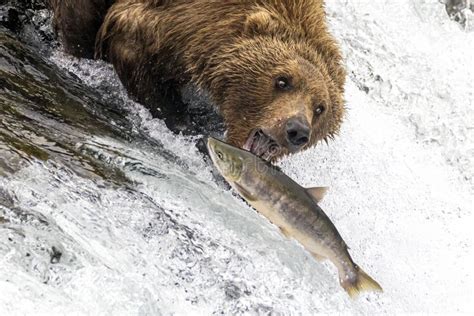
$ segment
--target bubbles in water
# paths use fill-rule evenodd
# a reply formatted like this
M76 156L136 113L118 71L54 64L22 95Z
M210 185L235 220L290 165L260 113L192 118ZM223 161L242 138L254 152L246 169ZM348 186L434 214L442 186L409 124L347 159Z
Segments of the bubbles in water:
M338 0L326 3L332 30L341 41L350 74L347 90L348 116L340 137L328 146L323 144L282 161L282 168L304 186L329 185L330 189L321 205L336 225L348 244L355 261L382 284L384 294L364 294L358 301L351 301L339 286L335 269L331 264L315 262L296 242L284 238L277 229L224 187L216 183L211 170L195 147L195 138L173 135L160 120L152 119L148 111L128 98L109 64L97 61L77 60L55 50L50 60L63 69L44 72L73 73L60 88L63 92L75 86L85 86L83 95L75 93L79 106L91 107L83 113L77 109L81 125L70 119L72 114L46 104L31 106L20 98L14 99L15 111L1 108L0 153L0 314L21 313L50 313L231 314L399 313L418 312L465 312L472 308L469 304L471 270L468 257L473 245L469 237L470 230L472 162L472 140L468 119L473 98L471 86L473 76L467 51L472 51L472 35L462 31L445 17L444 7L409 1L353 2ZM109 113L120 113L107 121L107 131L89 128ZM24 137L25 122L42 138ZM48 159L39 159L31 145L48 153ZM41 91L53 91L52 84ZM10 91L1 98L11 98Z

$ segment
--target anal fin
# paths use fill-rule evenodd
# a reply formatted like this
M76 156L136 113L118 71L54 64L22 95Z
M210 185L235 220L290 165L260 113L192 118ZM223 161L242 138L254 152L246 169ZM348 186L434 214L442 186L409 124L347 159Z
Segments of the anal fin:
M281 232L286 238L290 239L291 237L290 233L289 232L289 231L282 227L279 227L279 228Z

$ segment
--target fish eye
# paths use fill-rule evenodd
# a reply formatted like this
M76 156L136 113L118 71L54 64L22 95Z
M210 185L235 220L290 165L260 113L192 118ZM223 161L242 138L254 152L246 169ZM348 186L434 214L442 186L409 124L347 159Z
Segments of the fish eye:
M218 158L222 160L224 157L223 158L223 153L221 151L217 151L216 154Z
M315 114L318 116L322 114L325 110L325 107L323 105L319 105L315 110Z
M284 76L280 76L276 78L275 82L275 86L277 90L283 91L287 91L291 89L292 88L289 77Z

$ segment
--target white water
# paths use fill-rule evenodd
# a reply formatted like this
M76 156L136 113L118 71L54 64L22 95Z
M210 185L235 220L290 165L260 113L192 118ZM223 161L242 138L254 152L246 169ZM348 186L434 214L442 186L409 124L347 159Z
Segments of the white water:
M327 7L332 30L341 43L346 57L349 73L346 97L349 114L339 138L328 146L322 145L282 161L283 169L303 185L327 185L331 188L321 206L331 218L350 247L354 260L384 286L383 294L365 294L352 302L339 286L335 269L328 263L316 263L299 245L282 237L278 230L237 198L216 183L190 140L174 136L157 120L152 120L143 108L126 99L122 90L111 96L122 99L136 125L164 143L165 148L180 157L186 164L168 160L156 149L99 137L77 144L78 148L96 153L102 161L117 167L134 183L125 188L100 179L82 177L56 162L32 162L8 178L0 178L0 188L15 198L11 208L0 206L0 210L11 223L0 227L0 314L154 314L269 313L294 314L335 313L368 314L473 312L472 236L473 174L474 33L465 32L447 18L438 1L353 1L331 0ZM100 88L106 80L114 88L118 82L108 66L98 62L75 61L58 52L52 58L59 65L76 73L89 85ZM59 263L51 264L49 250L54 246L63 253ZM37 215L25 219L15 215L15 208Z

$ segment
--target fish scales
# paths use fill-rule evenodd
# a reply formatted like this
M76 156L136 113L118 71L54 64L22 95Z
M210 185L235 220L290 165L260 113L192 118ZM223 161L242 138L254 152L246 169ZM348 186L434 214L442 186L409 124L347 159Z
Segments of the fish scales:
M260 213L279 228L286 237L295 239L318 260L325 258L330 260L338 269L340 284L351 297L355 297L362 291L382 291L380 285L355 264L350 255L346 244L334 225L317 203L322 197L321 192L325 192L325 188L316 188L306 189L302 187L278 169L272 166L267 162L247 151L237 148L213 138L209 138L207 145L212 161L223 176L236 191L253 207Z

